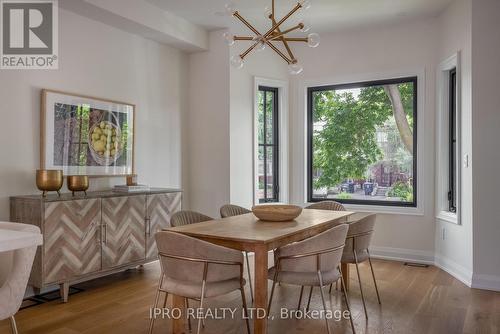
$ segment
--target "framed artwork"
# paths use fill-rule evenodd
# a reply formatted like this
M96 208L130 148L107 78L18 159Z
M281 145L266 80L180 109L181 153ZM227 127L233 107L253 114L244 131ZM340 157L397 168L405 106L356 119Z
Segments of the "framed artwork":
M42 169L62 169L64 175L116 176L134 174L134 168L135 106L127 103L50 90L42 90L41 109L41 160L40 164Z

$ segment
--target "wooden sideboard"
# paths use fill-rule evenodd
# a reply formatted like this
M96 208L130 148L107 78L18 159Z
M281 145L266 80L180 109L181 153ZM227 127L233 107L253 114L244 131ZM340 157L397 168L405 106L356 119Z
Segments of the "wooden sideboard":
M123 193L110 191L90 192L85 196L81 194L74 196L70 194L39 196L38 195L10 197L10 213L11 221L39 226L43 235L43 244L37 251L29 283L39 293L40 289L59 283L62 301L67 302L70 285L125 270L157 259L157 252L154 237L155 232L170 226L170 216L181 208L182 191L175 189L166 189L154 188L146 192Z

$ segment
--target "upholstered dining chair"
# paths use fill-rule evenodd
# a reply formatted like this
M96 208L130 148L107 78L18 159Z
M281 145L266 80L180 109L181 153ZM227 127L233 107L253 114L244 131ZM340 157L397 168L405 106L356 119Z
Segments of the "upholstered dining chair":
M345 287L341 272L340 263L348 229L347 224L341 224L315 236L277 249L276 252L276 262L274 266L268 270L268 278L273 281L268 308L268 315L271 308L276 283L281 282L293 285L301 285L301 290L299 300L298 308L300 308L304 286L319 287L321 297L323 306L325 313L327 310L323 288L340 279L342 284L342 290L350 316L350 322L353 333L355 333L348 297L345 291ZM328 317L325 317L327 332L330 333L330 329L328 321Z
M315 209L322 210L341 211L346 211L345 207L340 203L332 200L323 200L325 201L316 202L304 208L307 209ZM309 301L311 298L312 288L309 292ZM330 285L329 293L331 293L332 287L333 284ZM336 288L338 288L338 280L336 283Z
M206 298L215 297L239 290L241 294L243 309L245 316L247 331L250 334L249 319L244 290L245 281L243 277L243 254L239 251L212 244L198 239L174 232L163 231L155 233L155 238L158 249L161 270L161 274L155 299L154 308L158 307L160 291L165 293L164 308L169 294L180 296L187 298L200 300L199 308L203 311L204 302ZM197 334L200 332L202 318L198 318ZM153 331L154 317L151 318L149 334Z
M177 212L172 215L171 220L170 222L171 226L176 227L190 224L213 220L214 219L210 217L195 211L182 210Z
M335 211L346 211L345 207L340 203L335 201L329 200L324 200L326 201L322 201L315 203L314 203L304 208L309 209L330 210Z
M225 218L245 214L253 212L243 207L231 204L225 204L227 205L223 205L220 209L220 214L222 218ZM254 301L253 292L253 286L251 278L250 264L248 254L248 252L244 251L246 263L249 285L252 303Z
M370 256L369 249L368 251L374 229L376 214L371 214L355 222L349 224L349 228L341 261L342 263L355 264L358 278L365 316L368 320L368 315L366 307L360 275L359 266L358 264L368 260L379 304L381 304L380 297L375 276Z
M24 248L13 251L5 252L0 252L0 320L10 318L12 333L18 334L15 316L21 305L25 292L36 252L37 246L32 247ZM36 233L40 233L40 229L36 226L32 225L6 222L0 222L0 234L2 229Z

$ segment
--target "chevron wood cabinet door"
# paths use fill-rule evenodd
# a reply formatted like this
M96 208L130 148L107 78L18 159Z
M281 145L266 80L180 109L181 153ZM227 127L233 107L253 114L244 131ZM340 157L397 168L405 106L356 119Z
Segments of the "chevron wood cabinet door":
M43 274L45 283L50 284L72 279L81 275L95 272L101 270L101 254L100 235L101 213L101 199L84 199L70 201L48 202L44 204L44 234L43 257Z
M111 268L136 261L145 260L145 241L146 195L134 195L136 196L102 198L102 263L103 269Z
M181 209L181 193L168 193L164 194L155 194L147 196L146 240L146 259L151 260L157 260L157 251L154 234L162 229L170 226L170 219L173 214Z

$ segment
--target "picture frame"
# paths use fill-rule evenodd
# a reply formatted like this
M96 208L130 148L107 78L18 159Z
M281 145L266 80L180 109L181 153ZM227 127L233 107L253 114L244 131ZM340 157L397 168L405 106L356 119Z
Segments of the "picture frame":
M40 169L61 169L64 175L86 175L90 177L102 177L123 176L135 174L135 105L130 103L48 89L41 90L40 139Z

